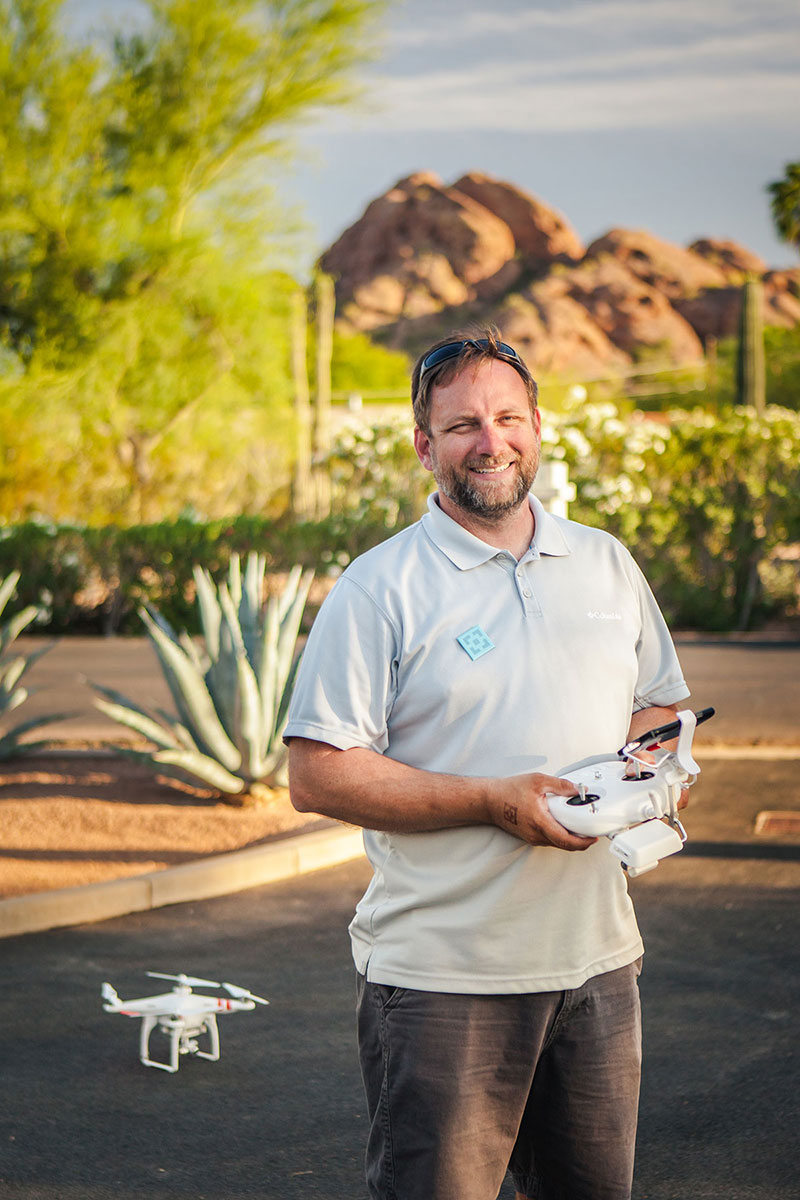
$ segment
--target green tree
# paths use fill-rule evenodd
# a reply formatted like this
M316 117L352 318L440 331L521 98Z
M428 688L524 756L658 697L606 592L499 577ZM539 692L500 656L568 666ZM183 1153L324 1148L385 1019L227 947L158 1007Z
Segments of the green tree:
M76 430L78 470L57 472L63 495L55 506L90 519L142 520L192 504L211 516L227 505L263 504L266 492L286 487L290 387L287 313L290 281L275 269L275 248L287 224L274 203L275 166L291 145L291 130L322 106L350 98L352 69L363 56L367 22L378 6L370 0L233 0L221 6L185 0L147 0L150 18L144 33L118 34L106 51L70 44L58 30L59 0L0 0L0 343L4 390L30 402L16 405L17 415L31 414L34 396L53 419L49 426L37 416L37 436L54 441L52 458L59 459L59 429ZM23 491L24 429L0 451L0 496L13 475ZM16 509L48 511L53 505L37 482ZM247 461L230 466L239 451Z
M800 249L800 161L786 164L783 178L768 184L767 191L772 195L771 205L773 220L780 238Z

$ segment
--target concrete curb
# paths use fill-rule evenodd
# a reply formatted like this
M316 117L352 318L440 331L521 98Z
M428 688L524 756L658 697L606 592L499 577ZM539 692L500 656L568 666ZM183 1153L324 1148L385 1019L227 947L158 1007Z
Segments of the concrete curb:
M221 896L269 883L277 882L355 859L363 854L362 830L347 826L337 826L330 829L316 830L279 841L222 854L158 871L95 884L0 899L0 938L99 921L169 905Z

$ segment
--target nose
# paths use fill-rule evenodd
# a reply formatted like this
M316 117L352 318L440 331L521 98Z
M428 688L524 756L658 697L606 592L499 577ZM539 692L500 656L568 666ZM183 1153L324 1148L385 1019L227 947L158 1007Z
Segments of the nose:
M481 455L494 456L501 453L507 449L507 443L501 432L494 424L487 422L481 425L476 438L475 450Z

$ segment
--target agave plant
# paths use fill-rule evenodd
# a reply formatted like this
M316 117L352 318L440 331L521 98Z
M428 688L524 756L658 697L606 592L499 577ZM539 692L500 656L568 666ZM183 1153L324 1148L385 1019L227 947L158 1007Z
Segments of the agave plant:
M22 677L37 660L53 646L52 642L27 655L8 656L7 651L21 632L39 615L40 609L31 604L0 625L0 720L23 703L30 696L27 688L19 685ZM23 734L69 715L64 713L54 713L36 717L18 724L0 735L0 759L8 758L23 750L27 752L47 743L43 741L21 744L20 739ZM20 571L13 571L0 584L0 616L2 614L19 581Z
M200 649L185 632L178 634L154 608L139 610L175 703L177 717L156 709L158 719L116 691L91 684L105 698L94 701L99 709L155 744L155 750L123 750L162 773L183 778L188 774L229 796L257 796L286 782L286 752L282 737L299 658L295 653L300 621L314 573L294 566L281 594L264 600L266 563L263 555L249 554L243 574L238 555L231 557L227 581L216 587L208 571L196 566L193 571L205 646Z

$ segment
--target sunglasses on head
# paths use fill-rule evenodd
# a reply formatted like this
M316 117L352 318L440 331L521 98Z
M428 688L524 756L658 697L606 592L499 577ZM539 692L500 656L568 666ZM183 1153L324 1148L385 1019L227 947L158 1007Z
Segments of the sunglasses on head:
M451 342L434 349L423 359L420 370L419 383L421 383L426 374L431 370L445 362L460 355L463 350L469 346L486 349L492 345L489 340L485 339L467 339ZM494 344L499 353L499 357L519 363L521 359L512 346L502 342L498 342Z

